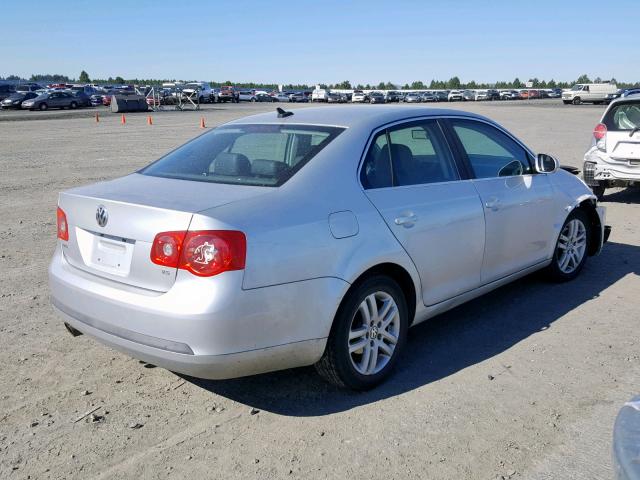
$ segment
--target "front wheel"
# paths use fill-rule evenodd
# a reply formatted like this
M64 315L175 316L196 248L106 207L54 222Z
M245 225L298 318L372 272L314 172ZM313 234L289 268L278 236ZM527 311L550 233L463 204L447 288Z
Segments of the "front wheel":
M574 106L575 105L579 105L581 104L581 100L580 97L575 97L572 102Z
M48 109L48 105L46 103L42 103L39 105L39 109L42 111L46 110Z
M72 109L76 109L78 105L75 101L73 102L71 102L69 106Z
M316 368L320 375L332 384L357 390L364 390L372 388L384 381L391 373L404 347L409 323L407 305L403 292L395 281L385 276L375 276L367 279L354 289L348 293L337 313L325 351Z
M567 218L562 228L556 244L552 261L547 270L552 281L563 282L574 279L579 274L587 260L590 234L590 224L589 219L586 213L579 209L575 209Z

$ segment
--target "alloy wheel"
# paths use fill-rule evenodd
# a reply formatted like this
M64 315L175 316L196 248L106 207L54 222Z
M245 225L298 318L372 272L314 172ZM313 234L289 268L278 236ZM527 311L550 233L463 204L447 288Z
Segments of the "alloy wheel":
M398 307L392 296L385 292L379 291L369 295L361 302L351 322L348 341L350 361L357 372L363 375L373 375L381 371L393 356L400 335L400 315Z
M576 270L583 260L586 251L587 239L587 232L584 224L579 218L574 218L565 225L559 237L557 248L557 255L556 255L558 267L564 274L569 274Z

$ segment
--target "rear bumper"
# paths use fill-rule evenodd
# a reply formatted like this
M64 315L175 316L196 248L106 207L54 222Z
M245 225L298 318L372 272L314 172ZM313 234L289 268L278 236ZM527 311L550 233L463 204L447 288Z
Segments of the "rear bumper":
M346 282L333 278L324 278L242 291L242 271L228 272L206 279L180 271L173 287L165 293L150 292L130 287L83 272L68 264L58 247L49 268L49 278L52 304L63 320L79 331L131 356L180 373L202 378L223 379L312 364L321 357L339 301L348 287Z
M594 147L585 154L584 170L585 174L585 182L589 185L597 185L601 182L612 182L619 185L627 184L632 182L636 183L640 183L640 164L632 166L631 161L620 160L616 161L603 158L606 154L598 150Z

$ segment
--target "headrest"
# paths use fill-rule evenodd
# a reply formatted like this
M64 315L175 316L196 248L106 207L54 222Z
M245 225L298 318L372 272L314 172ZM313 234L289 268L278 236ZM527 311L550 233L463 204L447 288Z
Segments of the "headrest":
M233 176L251 176L251 163L245 155L225 152L221 152L216 157L210 169L214 175Z
M251 173L254 175L261 176L278 177L282 172L286 170L287 166L284 162L262 159L257 159L252 161L251 168Z

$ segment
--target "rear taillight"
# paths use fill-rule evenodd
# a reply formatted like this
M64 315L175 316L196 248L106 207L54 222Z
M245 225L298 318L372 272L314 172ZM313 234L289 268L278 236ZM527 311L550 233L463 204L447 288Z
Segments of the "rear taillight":
M156 235L151 250L151 261L155 264L187 270L195 275L204 277L213 276L226 271L244 269L246 256L246 238L243 232L236 231L183 231L179 232L163 232Z
M607 129L606 125L600 123L594 128L593 135L596 141L596 147L602 151L606 151L606 141Z
M593 132L594 137L596 140L600 140L606 136L607 132L607 128L605 124L599 123L595 128Z
M57 209L57 238L64 241L68 241L69 239L68 224L65 212L59 207Z

